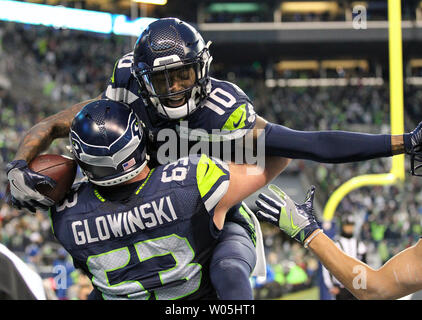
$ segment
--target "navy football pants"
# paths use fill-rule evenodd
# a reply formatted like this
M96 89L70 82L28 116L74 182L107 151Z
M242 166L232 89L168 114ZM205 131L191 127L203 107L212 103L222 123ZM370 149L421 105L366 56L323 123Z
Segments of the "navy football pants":
M210 266L210 273L211 281L218 295L219 299L226 300L249 300L253 299L253 292L249 278L256 264L256 251L252 241L246 229L235 222L226 222L219 238L219 242L214 250Z

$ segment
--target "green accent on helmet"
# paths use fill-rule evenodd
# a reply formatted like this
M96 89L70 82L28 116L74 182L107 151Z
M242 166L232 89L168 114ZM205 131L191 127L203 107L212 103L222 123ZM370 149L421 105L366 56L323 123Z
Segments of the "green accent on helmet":
M115 81L115 74L119 60L117 60L114 66L112 75L110 80L111 80L112 83L116 82Z

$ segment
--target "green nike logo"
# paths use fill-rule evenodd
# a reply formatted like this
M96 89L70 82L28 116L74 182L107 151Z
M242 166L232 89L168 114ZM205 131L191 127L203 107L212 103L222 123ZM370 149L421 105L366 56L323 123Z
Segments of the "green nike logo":
M280 229L281 229L285 231L292 237L296 236L296 235L300 230L300 228L296 225L294 223L292 214L290 212L290 217L286 210L286 207L282 207L280 215L279 222Z
M291 211L290 209L290 214L291 226L293 230L295 230L299 227L298 226L294 224L293 219L293 214L292 216Z

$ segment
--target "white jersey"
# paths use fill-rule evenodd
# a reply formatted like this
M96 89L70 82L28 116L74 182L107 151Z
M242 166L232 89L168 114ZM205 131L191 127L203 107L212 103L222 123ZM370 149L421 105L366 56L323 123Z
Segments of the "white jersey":
M41 300L46 300L46 295L44 290L42 278L15 254L2 244L0 244L0 253L11 262L12 262L17 273L26 285L26 288L18 288L17 290L29 290L36 299ZM11 282L9 277L6 282L7 283ZM1 276L0 281L2 281Z

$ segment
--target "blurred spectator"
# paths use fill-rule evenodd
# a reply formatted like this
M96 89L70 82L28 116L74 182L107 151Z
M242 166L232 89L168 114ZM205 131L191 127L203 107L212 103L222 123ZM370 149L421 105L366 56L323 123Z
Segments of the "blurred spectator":
M58 256L53 262L53 269L56 274L54 278L55 280L55 291L56 295L59 300L68 300L68 289L72 286L74 282L73 277L78 275L74 274L75 270L69 254L68 254L64 248L60 248L58 251Z
M340 226L340 233L336 236L334 240L337 246L343 250L346 254L363 262L367 263L366 257L367 249L364 243L356 238L355 231L355 219L353 213L342 215ZM324 282L333 297L337 300L357 300L336 278L332 276L326 268L322 266L323 270L323 274Z
M74 300L87 300L89 295L93 289L93 288L92 284L90 280L86 275L79 273L76 278L75 284L74 284L70 287L68 291L68 295L69 299Z

